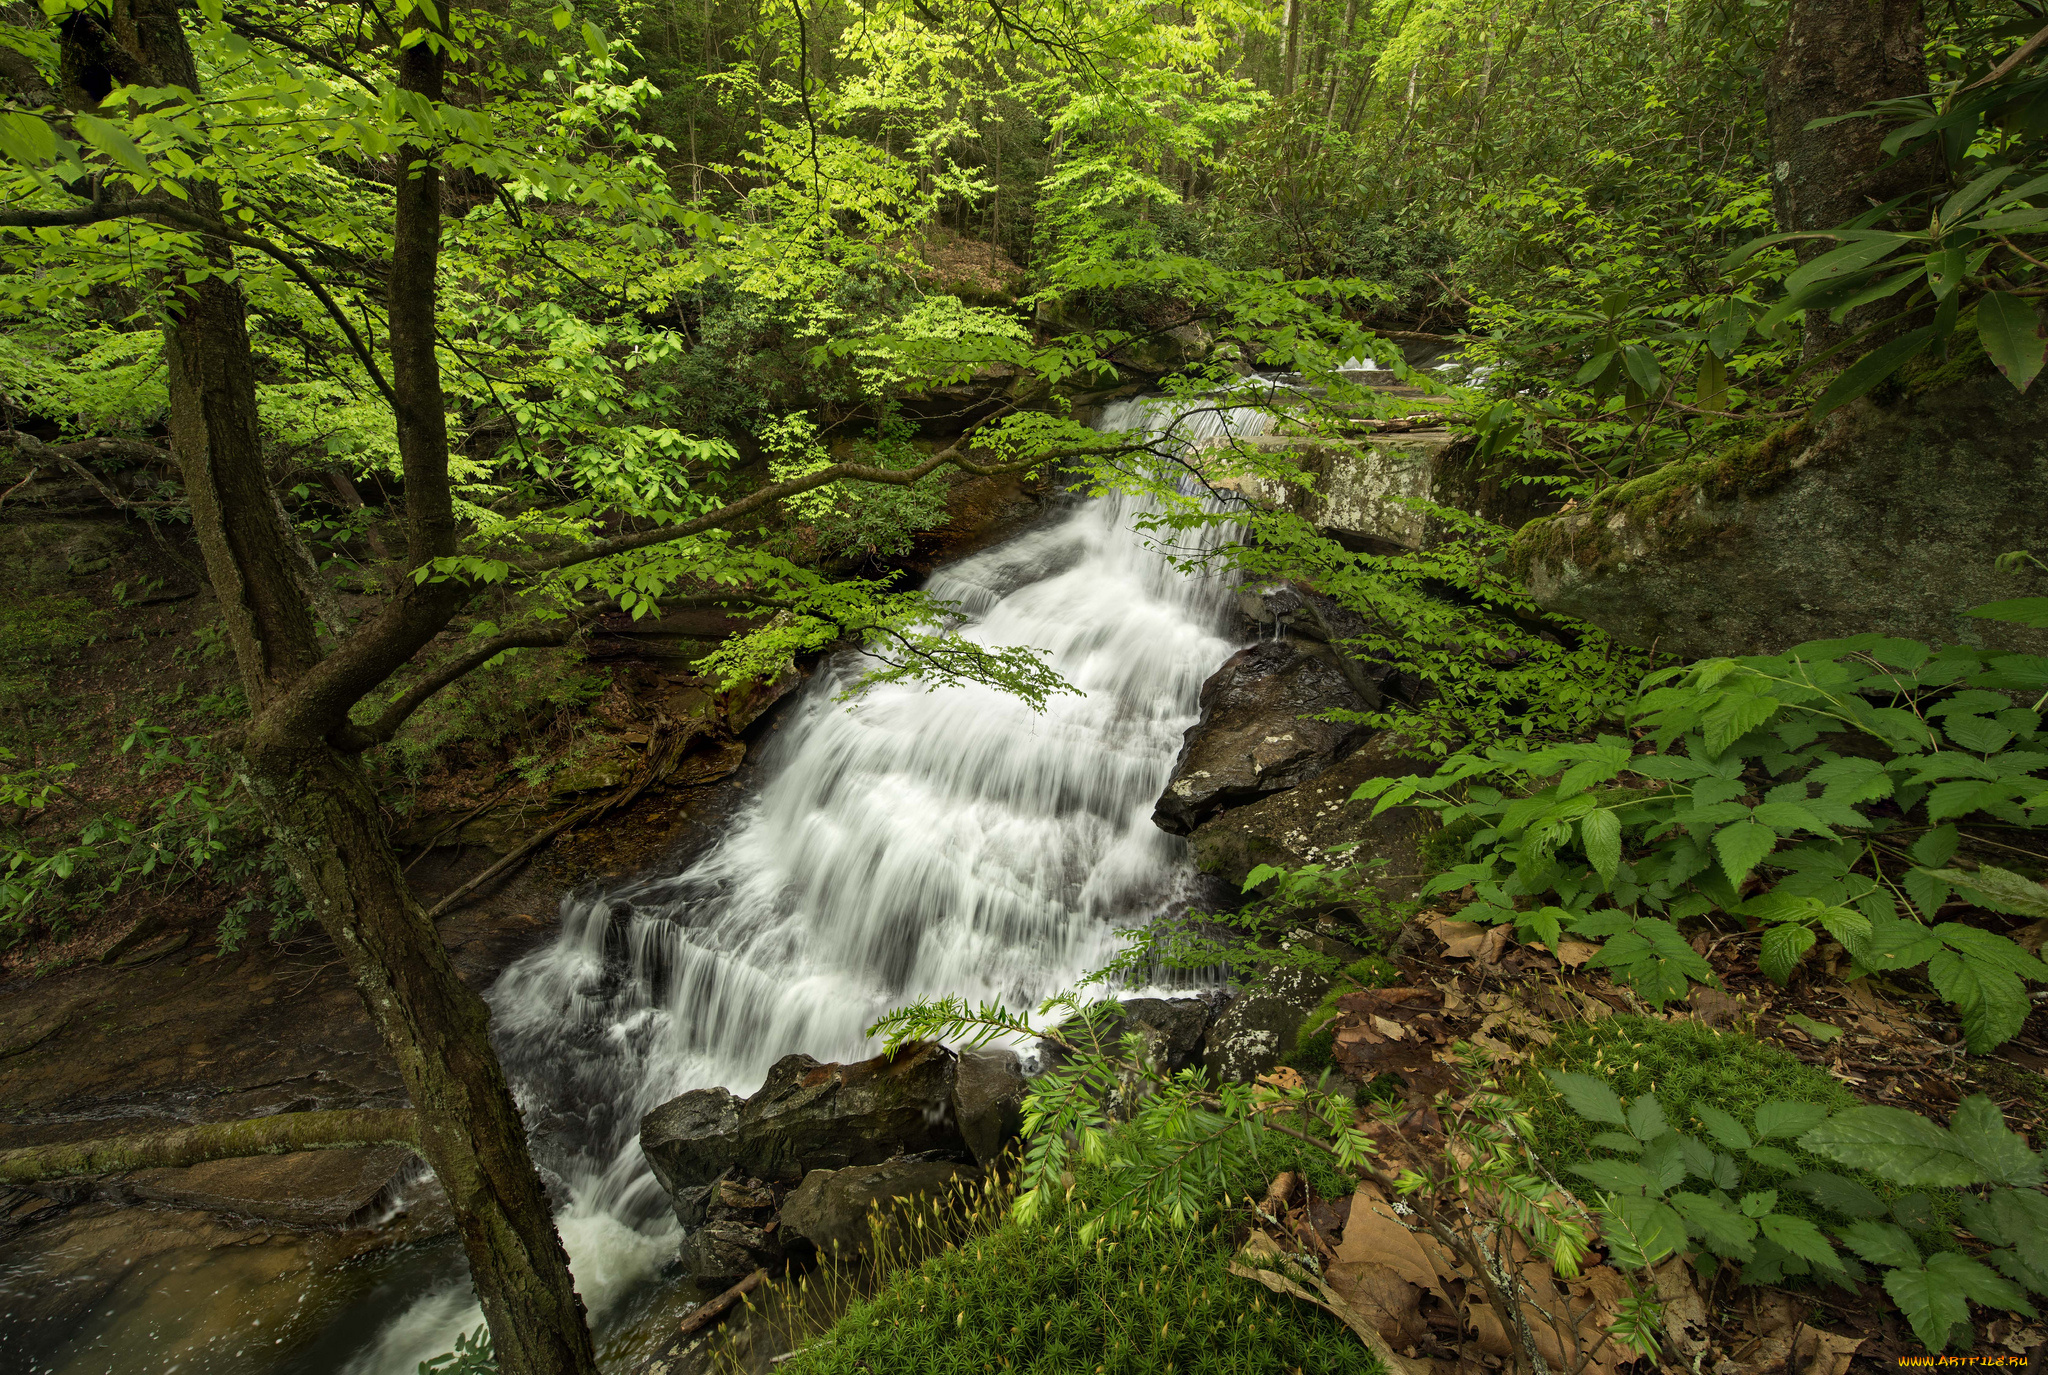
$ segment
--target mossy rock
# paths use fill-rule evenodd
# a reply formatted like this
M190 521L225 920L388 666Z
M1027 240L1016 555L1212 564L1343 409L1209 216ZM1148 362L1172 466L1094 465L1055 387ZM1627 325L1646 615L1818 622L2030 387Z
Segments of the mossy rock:
M1855 401L1815 427L1801 421L1616 486L1576 509L1522 526L1510 550L1511 565L1544 607L1590 621L1620 639L1690 658L1777 652L1804 641L1876 632L1926 641L2037 653L2048 652L2048 632L1970 618L1968 609L1993 600L2048 593L2048 574L1998 572L1997 556L2038 543L2039 492L2048 487L2048 389L2020 396L1966 347L1947 359L1907 372L1882 400Z

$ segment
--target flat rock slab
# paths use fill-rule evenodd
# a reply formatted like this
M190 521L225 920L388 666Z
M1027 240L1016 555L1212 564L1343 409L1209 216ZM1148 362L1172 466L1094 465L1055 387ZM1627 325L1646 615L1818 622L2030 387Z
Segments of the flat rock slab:
M139 1171L123 1180L123 1191L138 1200L261 1219L295 1226L336 1227L360 1225L393 1198L399 1182L413 1167L414 1154L400 1147L363 1147L213 1161L186 1168Z

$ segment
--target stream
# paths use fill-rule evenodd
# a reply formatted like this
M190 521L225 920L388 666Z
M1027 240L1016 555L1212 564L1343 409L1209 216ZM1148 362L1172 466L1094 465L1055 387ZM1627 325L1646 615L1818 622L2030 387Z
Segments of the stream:
M1206 677L1231 653L1228 586L1180 574L1132 528L1143 509L1129 498L1079 500L1045 522L933 574L927 590L962 607L961 633L984 645L1034 645L1077 692L1053 697L1042 714L994 688L890 683L841 701L864 662L852 654L824 666L784 713L749 773L752 794L721 839L677 871L649 873L606 892L564 899L559 937L506 970L489 993L497 1043L524 1110L607 1369L627 1370L696 1294L662 1278L682 1234L637 1145L640 1116L680 1092L716 1084L751 1093L774 1061L793 1051L847 1061L873 1053L863 1029L881 1012L924 996L952 994L1029 1006L1104 962L1116 947L1114 927L1141 925L1192 897L1197 880L1184 844L1150 822ZM260 1338L182 1364L188 1375L407 1375L481 1321L457 1247L449 1241L402 1249L329 1318L308 1348L271 1355ZM126 1375L115 1351L140 1349L130 1340L94 1340L36 1375ZM1256 413L1216 411L1194 416L1195 438L1263 427ZM1152 403L1133 399L1108 406L1102 429L1140 428Z

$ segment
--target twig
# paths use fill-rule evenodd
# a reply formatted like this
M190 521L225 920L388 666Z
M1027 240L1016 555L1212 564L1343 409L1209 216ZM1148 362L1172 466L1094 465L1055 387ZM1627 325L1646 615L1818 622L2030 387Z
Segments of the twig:
M19 482L10 487L4 492L0 492L0 503L4 503L7 498L17 491L33 482L40 470L39 466L31 466L29 473Z
M763 1282L768 1274L765 1268L758 1268L723 1293L694 1309L683 1317L679 1326L678 1337L688 1337L722 1319L740 1300Z

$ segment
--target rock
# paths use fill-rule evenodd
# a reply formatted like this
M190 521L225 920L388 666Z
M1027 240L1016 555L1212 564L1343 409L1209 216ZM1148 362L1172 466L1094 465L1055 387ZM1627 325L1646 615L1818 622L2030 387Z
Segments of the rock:
M982 1047L959 1051L952 1096L953 1117L975 1161L983 1168L990 1167L1011 1140L1020 1134L1022 1123L1022 1103L1028 1088L1018 1052L1005 1047Z
M135 1199L298 1226L337 1227L356 1225L389 1202L416 1159L411 1152L399 1147L372 1147L301 1152L212 1161L185 1168L142 1170L124 1178L120 1191Z
M762 1266L779 1264L786 1256L776 1218L780 1195L775 1186L758 1179L727 1177L685 1192L691 1195L696 1221L686 1218L683 1198L675 1199L678 1216L688 1228L679 1255L679 1263L689 1275L703 1280L731 1282Z
M2048 593L2048 575L2034 569L2001 574L1994 565L1998 554L2038 544L2042 490L2048 489L2048 389L2020 396L1996 374L1966 375L1924 376L1893 405L1855 402L1830 417L1817 433L1800 422L1744 447L1686 460L1602 493L1583 508L1522 527L1511 546L1512 562L1543 606L1589 620L1620 638L1688 658L1774 653L1803 641L1870 633L2036 654L2048 652L2048 631L1970 617L1967 609L1986 602Z
M640 755L621 740L603 742L597 748L578 756L548 780L548 791L553 796L560 797L621 787L632 781L642 769Z
M1270 1072L1293 1047L1306 1015L1315 1008L1334 982L1331 977L1295 968L1275 969L1265 988L1239 996L1226 1007L1208 1030L1205 1067L1224 1082L1249 1083L1259 1074Z
M1435 760L1406 752L1411 748L1402 736L1382 733L1306 784L1231 810L1201 824L1190 836L1197 867L1237 887L1261 863L1293 869L1311 863L1361 863L1381 856L1389 862L1371 872L1371 883L1392 902L1419 897L1423 868L1417 844L1436 824L1434 813L1416 809L1393 809L1373 818L1371 800L1352 802L1352 793L1369 778L1432 773ZM1357 848L1341 854L1335 847L1354 842Z
M1120 1037L1134 1029L1144 1036L1157 1063L1169 1073L1202 1062L1206 1034L1216 1013L1210 1002L1197 998L1173 999L1141 998L1121 1000L1125 1015L1109 1028L1109 1037Z
M1313 641L1291 636L1256 644L1233 655L1201 688L1202 718L1187 731L1182 751L1154 813L1155 825L1183 836L1220 811L1302 783L1326 769L1367 735L1368 726L1306 719L1332 707L1361 712L1379 703L1361 697L1338 665L1336 650Z
M779 1230L786 1238L807 1240L821 1255L852 1254L868 1245L872 1211L879 1206L885 1214L906 1201L943 1197L947 1191L979 1178L979 1170L956 1163L912 1160L891 1160L880 1164L809 1172L783 1205Z
M1116 362L1133 371L1155 376L1176 372L1204 361L1209 355L1214 341L1199 325L1185 324L1162 331L1137 337L1117 347L1112 356Z
M744 1101L723 1088L697 1090L665 1103L642 1118L641 1146L657 1178L672 1199L693 1186L710 1183L735 1166L764 1179L796 1181L811 1170L873 1164L899 1154L935 1152L966 1160L971 1154L950 1109L957 1058L943 1046L927 1044L905 1048L896 1055L849 1064L823 1064L806 1055L788 1055L773 1065L761 1090Z

